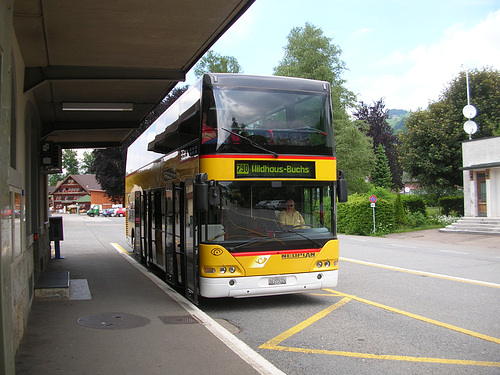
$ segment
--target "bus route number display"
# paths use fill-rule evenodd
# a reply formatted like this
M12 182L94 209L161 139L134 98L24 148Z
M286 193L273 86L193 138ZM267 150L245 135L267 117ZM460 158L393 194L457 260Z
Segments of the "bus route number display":
M235 160L235 178L287 178L291 179L296 178L301 178L314 179L316 175L315 172L315 162L295 161L247 161Z

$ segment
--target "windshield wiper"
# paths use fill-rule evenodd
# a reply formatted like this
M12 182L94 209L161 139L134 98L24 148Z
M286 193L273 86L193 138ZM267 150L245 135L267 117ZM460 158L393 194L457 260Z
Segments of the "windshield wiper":
M228 129L224 128L221 128L229 133L243 139L247 141L253 146L257 148L272 154L276 159L280 155L256 143L250 139L244 136L234 132Z
M323 244L321 244L310 238L306 236L301 233L298 232L293 229L285 231L285 233L292 233L296 234L305 239L309 241L315 245L319 248L321 248L325 245Z
M220 237L226 234L227 233L226 231L221 233L220 233L213 237L207 240L209 241L206 242L211 242Z
M324 136L326 136L326 134L325 132L309 126L305 126L307 127L297 128L299 129L293 129L296 130L298 132L310 132L314 134L320 134Z
M265 243L269 241L276 241L283 242L283 241L275 237L268 237L262 238L264 237L258 237L260 238L256 238L252 239L249 241L241 243L232 247L231 250L233 251L239 248L247 246L252 244L261 243L259 244Z

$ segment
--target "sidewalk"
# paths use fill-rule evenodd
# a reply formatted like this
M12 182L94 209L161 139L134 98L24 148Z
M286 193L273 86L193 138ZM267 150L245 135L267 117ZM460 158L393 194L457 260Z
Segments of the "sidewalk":
M51 260L47 272L69 271L71 281L70 298L34 298L23 340L16 356L16 374L50 375L61 374L65 375L182 374L283 374L272 365L194 306L178 295L135 262L129 261L130 257L116 250L105 241L101 242L94 234L82 217L75 215L64 215L64 241L61 245L65 259Z
M497 235L491 234L476 234L464 233L444 232L440 232L439 229L431 229L427 230L410 232L388 234L384 236L387 238L402 239L416 241L430 241L452 245L466 245L478 247L483 247L487 248L500 249L500 239Z

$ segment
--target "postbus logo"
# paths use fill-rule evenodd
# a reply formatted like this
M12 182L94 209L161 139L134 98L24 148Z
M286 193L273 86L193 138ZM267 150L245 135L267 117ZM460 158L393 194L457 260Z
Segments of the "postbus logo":
M254 264L253 262L252 268L263 268L269 259L270 257L270 255L265 255L263 256L259 256L254 259Z
M223 251L221 248L215 248L211 250L211 254L215 256L218 256L222 255Z

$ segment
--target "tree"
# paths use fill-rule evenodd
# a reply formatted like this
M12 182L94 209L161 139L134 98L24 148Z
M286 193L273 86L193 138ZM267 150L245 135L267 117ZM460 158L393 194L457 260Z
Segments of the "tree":
M443 92L439 100L429 105L428 109L410 113L406 121L406 131L400 135L401 144L399 148L400 159L404 169L424 187L428 189L434 189L438 192L463 185L463 174L460 169L462 162L462 142L467 140L468 136L463 129L463 125L466 120L462 113L462 109L467 103L467 96L465 72L462 72ZM474 119L478 125L478 132L472 136L478 138L491 136L500 123L500 71L486 68L480 71L476 70L469 72L470 93L471 103L478 109L478 114Z
M322 30L307 22L304 27L296 27L292 29L287 38L289 43L284 48L285 53L284 57L277 67L274 68L274 75L286 76L322 80L332 83L332 96L338 98L344 107L352 105L355 99L355 95L344 87L346 81L341 78L343 73L346 68L345 63L340 59L341 49L336 45L332 43L332 39L325 36Z
M216 52L209 50L205 56L201 58L200 62L195 66L194 71L196 77L198 78L205 73L243 73L242 67L238 63L237 59L231 56L223 56Z
M461 154L461 143L464 139L464 132L455 122L449 119L448 111L450 110L445 102L437 102L430 105L428 110L411 113L406 122L407 131L400 135L401 143L399 150L400 158L404 169L424 187L442 190L462 185L462 173L459 169L462 161Z
M354 126L347 113L346 108L355 102L355 95L343 86L345 81L340 77L346 68L345 63L340 59L341 49L332 43L332 39L324 36L322 30L306 22L304 27L293 28L288 36L288 45L284 47L285 55L283 59L274 70L275 75L287 76L310 79L323 80L331 83L332 93L333 118L335 135L335 143L338 168L343 170L347 180L349 193L364 192L369 188L365 180L370 173L374 155L371 140L363 134Z
M500 125L500 86L500 71L489 68L484 68L481 70L475 69L468 72L469 82L470 104L474 105L477 110L477 116L473 119L478 125L478 131L471 136L476 139L492 136L494 131L498 129ZM463 131L463 124L467 119L463 116L462 109L467 103L467 93L466 72L462 71L450 84L443 92L440 98L439 102L446 102L450 109L449 113L450 119L457 122L457 126ZM467 134L463 133L464 140L468 138Z
M79 174L79 162L77 156L77 151L70 149L64 149L62 152L62 166L63 172L58 174L51 174L49 177L49 186L55 186L58 181L64 180L67 176L71 174L75 174L75 175Z
M380 144L376 147L375 156L375 165L371 175L372 179L372 183L376 186L387 188L392 185L392 178L391 173L384 146Z
M116 203L124 203L125 185L125 156L124 158L125 153L122 148L109 148L105 149L99 149L93 151L95 158L90 171L96 175L96 179L112 201Z
M77 157L77 153L75 150L69 149L65 149L62 153L62 166L66 173L65 172L65 177L69 175L69 174L73 174L75 175L79 174L79 162Z
M401 195L398 193L396 198L395 207L395 214L394 212L395 222L398 224L403 225L407 223L407 219L404 211L404 207L402 203Z
M400 187L402 182L402 170L398 156L397 147L399 141L398 136L394 134L394 130L390 126L387 120L389 116L389 110L385 109L385 104L383 99L381 99L370 106L361 101L357 110L353 114L359 121L358 126L360 130L373 139L373 146L375 151L379 145L383 145L385 150L386 155L391 174L392 183L388 186Z
M63 174L61 173L59 174L50 174L48 178L48 182L49 186L56 186L58 181L62 181L63 179Z
M83 174L90 174L91 169L95 158L93 151L87 152L89 151L84 151L83 154L83 159L80 166L81 172Z
M371 139L367 137L356 128L352 122L348 121L336 121L334 130L336 134L335 145L337 160L337 168L343 170L347 183L349 193L365 193L370 189L370 185L364 180L370 175L372 169L374 157Z

